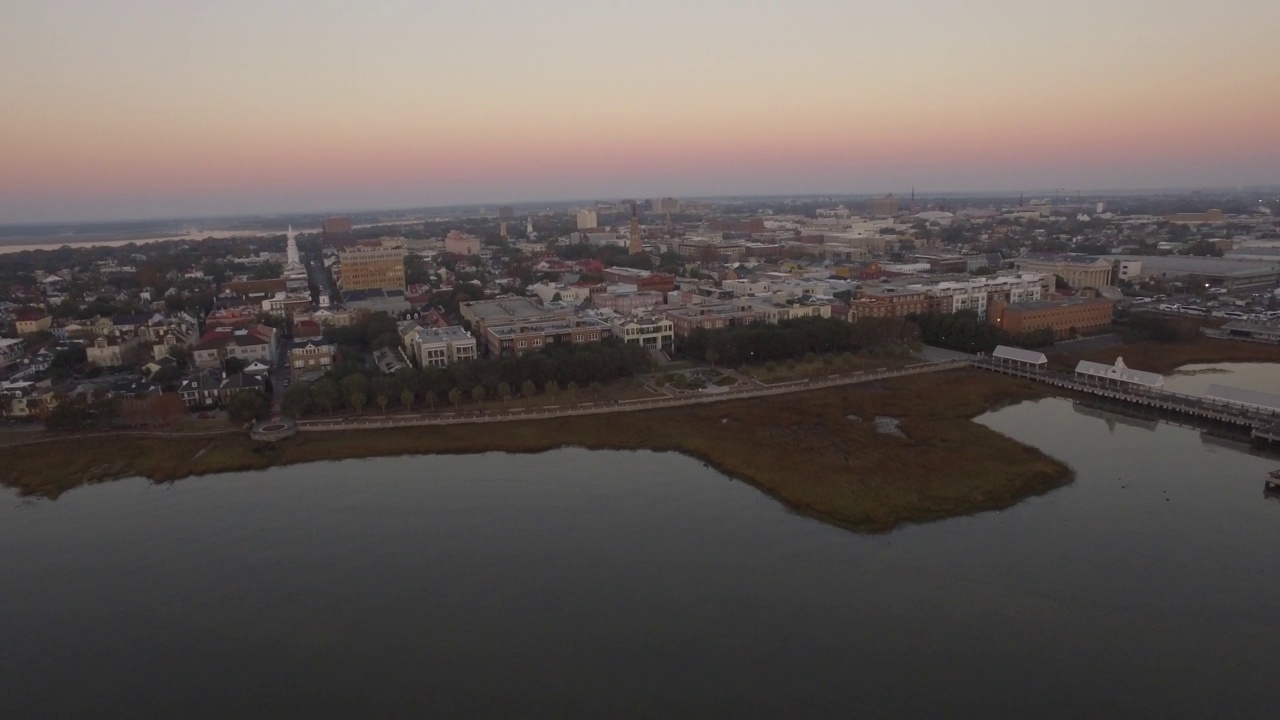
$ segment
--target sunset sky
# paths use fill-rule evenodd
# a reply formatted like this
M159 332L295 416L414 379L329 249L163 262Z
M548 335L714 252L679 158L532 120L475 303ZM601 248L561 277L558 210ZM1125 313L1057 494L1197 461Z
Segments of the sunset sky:
M314 0L3 0L0 24L0 222L342 210L529 200L776 193L860 193L921 190L1105 189L1280 183L1280 1L1080 0L1055 4L1008 0L918 0L914 3L842 0Z

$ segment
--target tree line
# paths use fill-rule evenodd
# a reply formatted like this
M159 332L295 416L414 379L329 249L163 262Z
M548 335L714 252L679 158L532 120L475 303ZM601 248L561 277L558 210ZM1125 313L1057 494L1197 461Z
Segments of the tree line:
M975 311L963 310L950 314L930 313L908 316L909 320L918 325L923 342L930 345L970 353L990 353L998 344L1028 348L1040 348L1052 345L1055 340L1054 330L1047 328L1026 333L1016 336L981 320Z
M731 366L754 364L800 358L810 354L819 355L834 353L873 351L885 346L910 346L919 342L919 331L913 324L899 318L865 318L854 323L832 318L811 317L779 321L776 325L756 321L747 325L714 330L697 329L689 334L680 345L683 354L693 359Z
M391 406L411 410L418 406L432 409L446 402L456 407L466 400L481 402L491 399L508 401L516 397L528 399L541 394L556 396L562 394L576 400L580 391L598 395L605 383L646 373L651 369L651 358L646 350L615 339L584 345L554 345L542 351L515 357L457 362L444 368L403 368L390 376L356 363L345 363L336 367L315 383L291 387L285 394L282 408L285 414L296 417L314 414L328 414L349 409L359 413L372 406L385 413Z

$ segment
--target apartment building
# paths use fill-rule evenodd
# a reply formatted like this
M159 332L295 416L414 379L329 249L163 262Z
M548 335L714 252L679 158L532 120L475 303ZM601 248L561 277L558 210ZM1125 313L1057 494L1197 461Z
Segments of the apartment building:
M401 334L406 353L422 368L442 368L456 362L477 359L478 349L476 338L461 326L431 327L421 327L411 322L402 325Z
M776 324L782 321L807 317L822 317L826 318L831 316L831 305L826 302L811 300L798 301L788 299L785 294L779 293L772 296L752 296L739 298L734 301L734 307L741 311L754 313L755 320L771 324Z
M859 291L859 297L850 304L850 319L854 321L869 317L904 317L908 315L928 313L930 306L930 298L925 292L913 289L883 286L866 286Z
M753 309L742 309L729 302L688 305L666 311L665 316L672 321L675 335L681 338L686 337L696 329L713 330L748 324L757 319Z
M489 357L516 356L541 350L553 344L572 344L577 345L602 341L612 336L612 328L610 324L598 318L590 316L573 316L561 319L521 322L497 327L483 326L481 337Z
M407 252L402 242L387 240L375 245L360 245L341 249L338 254L340 268L336 274L340 291L376 290L396 290L403 292L406 288L405 269L404 265Z
M294 374L309 373L322 373L328 371L333 365L336 350L333 344L323 340L309 339L301 339L293 342L289 349L289 367Z
M985 320L989 303L998 299L1008 303L1021 303L1041 300L1051 292L1051 277L1041 274L1027 273L1016 275L972 278L906 285L907 289L925 292L930 299L930 312L948 314L963 311L972 311Z
M673 348L675 336L673 323L670 319L658 314L648 313L640 313L627 316L613 317L610 322L614 336L629 344L635 344L648 349L669 350Z

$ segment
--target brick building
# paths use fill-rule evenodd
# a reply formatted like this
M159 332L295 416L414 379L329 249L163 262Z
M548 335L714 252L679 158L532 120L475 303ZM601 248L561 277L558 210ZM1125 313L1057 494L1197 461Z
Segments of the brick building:
M866 317L904 317L911 314L923 314L929 312L931 307L929 295L921 290L906 288L872 286L859 290L859 297L850 304L850 319L854 321Z
M1015 336L1047 328L1052 329L1057 337L1062 338L1077 334L1086 334L1108 328L1112 322L1114 311L1114 301L1108 299L1075 297L1062 300L1046 300L1018 303L1008 303L1002 300L995 300L989 305L987 314L988 322Z

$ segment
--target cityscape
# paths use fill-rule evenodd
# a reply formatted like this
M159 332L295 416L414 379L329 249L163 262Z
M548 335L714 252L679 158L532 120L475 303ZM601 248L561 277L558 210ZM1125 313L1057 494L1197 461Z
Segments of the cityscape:
M726 717L1275 717L1272 694L1280 498L1280 102L1265 90L1280 83L1279 5L1240 0L1214 6L1083 0L1071 6L945 3L579 1L178 4L133 0L103 5L15 0L1 32L0 203L0 539L0 658L13 717Z

